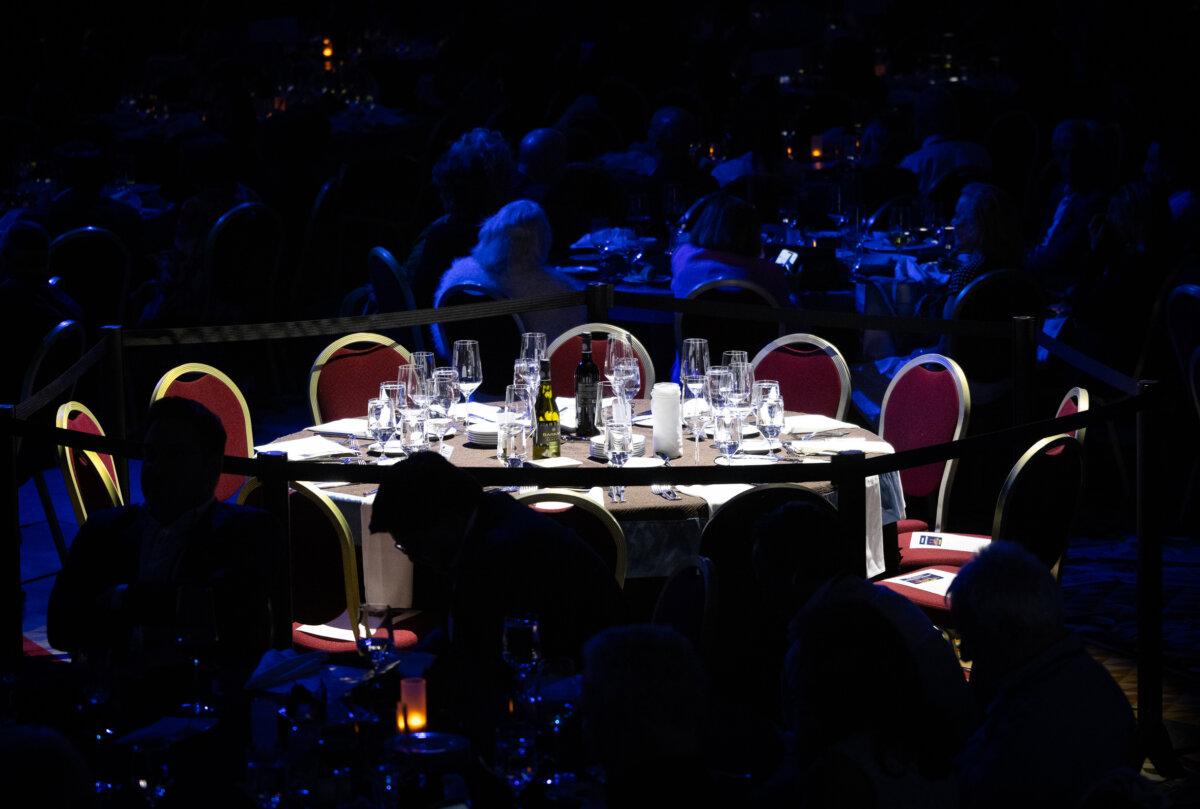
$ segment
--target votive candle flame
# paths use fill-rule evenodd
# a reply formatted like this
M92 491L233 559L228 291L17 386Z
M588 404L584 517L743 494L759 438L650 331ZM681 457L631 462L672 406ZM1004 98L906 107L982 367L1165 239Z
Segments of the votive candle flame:
M401 679L400 699L397 704L396 715L397 732L421 731L425 729L427 723L426 682L424 678L414 677Z

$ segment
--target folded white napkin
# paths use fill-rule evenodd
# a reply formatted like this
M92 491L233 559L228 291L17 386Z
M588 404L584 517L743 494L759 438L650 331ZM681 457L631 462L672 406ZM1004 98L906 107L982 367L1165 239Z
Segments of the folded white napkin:
M561 429L571 431L577 429L578 421L578 416L576 408L576 401L574 397L561 397L556 397L556 403L559 412L560 424Z
M834 453L846 450L860 450L866 453L893 454L895 450L890 444L881 440L848 436L844 437L824 438L819 437L801 441L792 441L791 444L796 450L807 453Z
M369 437L367 431L367 418L344 418L311 427L310 431L318 434L325 435L351 436L364 439Z
M565 457L559 457L555 458L550 458L535 460L531 460L524 462L528 465L543 468L562 468L580 466L582 462L573 458Z
M783 430L784 435L796 435L827 430L854 429L856 425L818 414L802 414L786 417Z
M297 439L292 439L254 447L257 452L276 451L286 452L289 460L295 461L354 454L348 447L319 435L315 435Z

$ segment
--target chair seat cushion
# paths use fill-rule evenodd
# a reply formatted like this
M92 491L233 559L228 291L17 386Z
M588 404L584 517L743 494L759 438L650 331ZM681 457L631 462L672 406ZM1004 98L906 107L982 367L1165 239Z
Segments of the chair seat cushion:
M914 534L922 533L918 531L909 533L901 533L898 538L900 554L900 571L907 572L926 567L942 565L960 568L973 559L978 552L978 549L970 549L924 546L912 547ZM990 541L988 535L966 534L956 534L959 536L972 539Z
M889 588L923 609L934 623L940 626L946 626L950 616L949 603L944 591L959 569L948 565L937 565L902 574L891 578L878 581L877 585ZM937 590L925 589L931 586Z
M897 522L897 530L900 535L920 531L928 531L929 527L928 523L922 520L917 519L905 518Z
M301 649L334 653L357 653L357 644L350 640L340 640L312 634L301 629L302 624L293 623L292 632L293 645ZM398 649L409 648L416 645L418 638L417 634L407 629L393 629L393 645ZM376 638L387 637L387 630L381 627L373 633Z

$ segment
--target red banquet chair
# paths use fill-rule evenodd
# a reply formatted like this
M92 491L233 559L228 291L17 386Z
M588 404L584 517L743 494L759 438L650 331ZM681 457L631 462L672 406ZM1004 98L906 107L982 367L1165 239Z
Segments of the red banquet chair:
M187 363L175 367L165 373L154 387L151 403L168 396L190 399L203 405L215 414L222 424L226 433L225 456L250 457L253 445L251 416L245 398L233 380L217 368L202 363ZM219 478L215 494L217 500L224 501L236 493L245 481L246 476L224 473Z
M389 337L366 332L351 334L333 341L316 358L309 372L309 398L314 425L343 418L365 416L368 399L378 397L381 382L397 380L399 367L411 363L411 353Z
M1080 387L1073 387L1063 398L1055 414L1055 418L1058 418L1082 412L1086 412L1089 408L1089 395L1087 389ZM1081 427L1069 434L1075 437L1082 445L1085 438L1086 428Z
M362 620L358 556L349 524L339 509L327 495L307 483L291 482L289 493L289 518L292 567L292 644L299 649L337 653L357 653L358 628ZM262 496L261 483L252 478L239 495L238 504L261 507ZM416 634L408 630L396 629L393 633L393 644L398 648L410 647L418 641ZM374 637L387 637L386 626L373 631Z
M840 420L844 419L851 392L851 380L848 366L842 354L832 343L811 334L796 333L781 337L767 344L751 361L755 379L773 379L778 381L785 405L791 410L823 415Z
M970 394L965 374L954 360L938 354L925 354L912 359L899 369L886 390L880 412L880 436L899 452L960 439L965 434L970 410ZM931 516L934 530L941 530L957 461L950 460L899 471L902 489L908 503L925 501L927 514ZM897 525L898 534L929 530L929 522L918 519L903 519Z
M1082 490L1083 462L1081 444L1073 436L1062 434L1041 439L1030 447L1013 466L1000 492L994 517L991 537L973 536L975 548L966 553L962 561L967 561L991 540L1007 540L1020 544L1040 559L1057 578ZM950 615L945 592L962 565L941 563L920 568L877 582L905 597L924 610L937 625L944 625Z
M547 347L547 355L550 359L553 387L556 395L573 396L575 388L574 374L582 353L582 335L588 333L605 335L600 339L593 339L592 346L593 361L602 374L610 335L624 335L631 346L640 366L641 384L637 398L645 398L655 383L655 370L648 351L638 339L619 327L604 323L586 323L568 330L554 338Z
M115 464L111 455L59 445L57 449L62 473L78 524L83 525L92 513L124 505ZM76 401L69 401L60 406L56 415L56 427L98 436L105 435L98 419L85 405Z

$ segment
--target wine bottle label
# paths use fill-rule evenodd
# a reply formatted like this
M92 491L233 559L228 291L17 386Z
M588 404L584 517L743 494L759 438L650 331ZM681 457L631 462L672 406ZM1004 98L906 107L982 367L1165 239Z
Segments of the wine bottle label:
M558 457L560 441L559 422L555 421L541 421L537 423L535 444L542 452L542 457Z
M576 393L576 403L577 433L581 436L587 437L598 433L594 420L598 384L594 382L582 382L577 384Z

